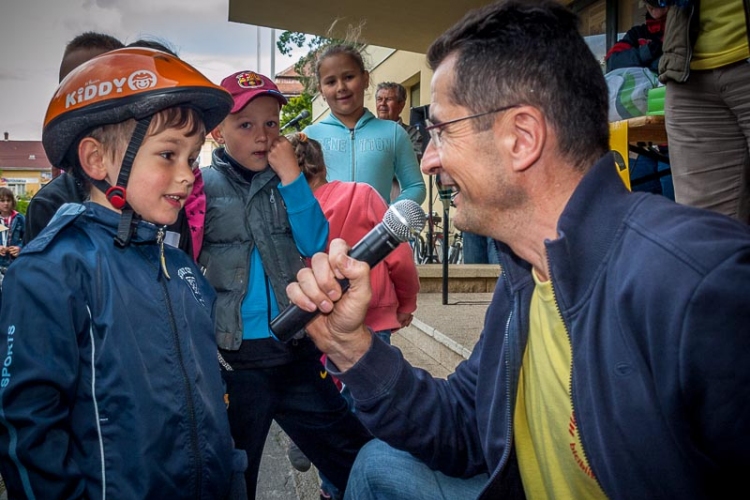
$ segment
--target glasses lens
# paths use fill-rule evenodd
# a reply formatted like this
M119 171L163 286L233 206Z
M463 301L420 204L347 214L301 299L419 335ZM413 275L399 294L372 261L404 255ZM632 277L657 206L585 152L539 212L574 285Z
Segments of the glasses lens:
M431 140L436 147L440 147L440 139L439 128L435 126L435 124L429 119L425 119L425 124Z

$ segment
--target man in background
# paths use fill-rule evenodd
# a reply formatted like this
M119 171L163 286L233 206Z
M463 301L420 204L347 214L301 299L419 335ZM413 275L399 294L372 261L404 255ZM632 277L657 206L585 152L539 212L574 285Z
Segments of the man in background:
M400 124L408 134L418 161L421 161L422 153L422 137L417 127L405 124L400 116L406 104L406 89L400 84L393 82L382 82L378 84L376 92L376 113L379 119L395 121ZM391 202L397 198L400 193L400 186L394 177L391 193Z

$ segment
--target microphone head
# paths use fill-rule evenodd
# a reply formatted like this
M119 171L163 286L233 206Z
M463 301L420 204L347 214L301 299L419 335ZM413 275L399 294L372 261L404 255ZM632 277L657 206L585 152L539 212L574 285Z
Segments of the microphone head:
M420 205L412 200L404 199L396 202L390 206L384 215L383 224L387 231L401 242L405 242L423 231L426 221L426 216Z
M299 117L301 119L307 118L310 116L310 112L306 109L304 109L300 112Z

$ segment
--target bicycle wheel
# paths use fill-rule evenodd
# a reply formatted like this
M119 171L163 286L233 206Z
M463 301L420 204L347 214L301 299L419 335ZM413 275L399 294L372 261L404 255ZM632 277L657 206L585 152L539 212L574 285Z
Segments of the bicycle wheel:
M433 255L434 261L438 263L442 263L444 258L443 251L444 243L443 239L442 234L437 234L439 235L435 235Z
M454 242L450 249L450 258L449 263L454 264L463 264L463 249L462 242L458 239L454 241Z
M426 245L424 239L420 234L415 239L410 242L412 249L414 261L416 265L424 264L426 260Z

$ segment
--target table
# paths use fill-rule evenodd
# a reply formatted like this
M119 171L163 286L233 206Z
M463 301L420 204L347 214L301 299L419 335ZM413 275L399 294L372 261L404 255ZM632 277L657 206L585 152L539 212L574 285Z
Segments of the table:
M667 135L663 115L646 115L618 121L610 122L610 147L615 153L618 172L628 188L632 188L629 173L629 152L634 152L638 154L650 157L662 162L669 163L668 157L652 150L647 147L648 144L658 145L667 143ZM665 170L658 173L633 180L633 184L645 182L669 174L670 170Z

